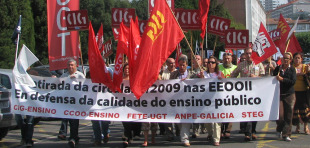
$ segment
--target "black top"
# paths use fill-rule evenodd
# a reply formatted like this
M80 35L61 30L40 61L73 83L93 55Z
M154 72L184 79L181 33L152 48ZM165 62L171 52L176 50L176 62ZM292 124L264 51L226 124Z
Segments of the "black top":
M282 65L278 66L277 66L273 73L274 76L277 76L280 69L280 71L279 75L282 77L283 77L283 81L280 81L280 94L293 94L295 92L294 87L294 85L296 81L296 73L295 68L291 66L286 69L285 72L283 72Z

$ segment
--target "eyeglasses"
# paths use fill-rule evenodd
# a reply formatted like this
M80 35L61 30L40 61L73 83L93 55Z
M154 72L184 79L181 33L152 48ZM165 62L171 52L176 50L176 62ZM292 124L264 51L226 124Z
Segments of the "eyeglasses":
M207 63L209 64L215 64L217 62L211 62L213 61L209 62Z

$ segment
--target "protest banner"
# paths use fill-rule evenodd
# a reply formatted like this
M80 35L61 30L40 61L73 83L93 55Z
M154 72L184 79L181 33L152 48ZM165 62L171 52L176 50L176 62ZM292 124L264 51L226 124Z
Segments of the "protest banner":
M180 25L183 30L200 30L201 26L200 16L199 14L199 10L197 9L189 9L177 8L179 9L175 9L174 13L175 13L176 18L178 21Z
M225 34L225 30L229 29L231 22L231 20L216 16L212 16L211 14L210 18L210 22L207 27L208 27L207 32L213 34L218 35L223 37Z
M79 0L68 0L64 2L60 1L51 0L47 0L47 11L48 33L48 50L50 70L57 70L66 68L66 63L68 59L72 58L78 61L79 57L79 31L67 31L65 12L68 11L72 11L79 10Z
M229 29L225 30L225 48L239 49L243 49L247 47L249 47L249 30L238 30L232 29Z
M259 121L278 120L279 102L279 83L275 77L248 78L214 79L190 79L182 81L180 80L166 80L156 81L140 99L136 99L130 90L127 79L121 86L122 93L112 93L104 84L93 83L88 79L53 78L32 76L32 77L37 86L32 88L26 85L21 85L15 84L15 89L12 95L12 111L17 114L22 114L47 117L68 118L95 120L124 121L153 122L195 123L222 122Z

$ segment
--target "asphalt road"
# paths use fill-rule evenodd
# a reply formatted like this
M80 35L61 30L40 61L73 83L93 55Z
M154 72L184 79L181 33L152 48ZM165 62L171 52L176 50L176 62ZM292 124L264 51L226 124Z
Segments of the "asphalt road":
M254 141L248 142L243 142L244 135L238 133L239 129L239 123L234 123L233 128L230 139L223 139L220 143L220 147L227 148L278 148L276 147L285 148L310 148L310 135L305 135L302 130L300 134L296 134L293 132L292 138L292 142L287 142L280 140L278 140L275 134L276 123L271 121L269 122L258 122L257 128L257 132L258 139ZM66 140L61 140L57 139L57 136L61 121L40 121L40 123L35 126L34 137L33 135L34 143L34 148L64 148L69 147ZM78 147L82 148L87 147L92 147L93 140L92 136L93 134L91 121L81 120L80 121L79 135L81 139ZM100 147L122 147L122 140L123 128L121 122L112 122L110 126L111 134L110 140L108 144L104 144ZM8 134L0 143L0 147L4 148L23 147L19 145L20 139L20 130L11 130ZM183 147L182 143L177 139L171 142L165 141L166 137L159 135L156 138L156 144L152 145L149 145L149 147ZM206 140L207 134L201 134L200 136L194 139L190 139L191 143L191 147L195 148L210 147L214 147L211 143ZM141 136L140 140L135 140L130 147L140 147L143 142L143 138ZM296 129L293 127L293 131ZM303 126L300 128L303 129Z

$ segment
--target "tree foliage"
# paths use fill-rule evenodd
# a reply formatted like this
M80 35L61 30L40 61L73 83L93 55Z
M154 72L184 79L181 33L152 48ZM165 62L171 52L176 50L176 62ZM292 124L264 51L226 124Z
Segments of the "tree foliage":
M15 47L10 38L18 20L19 15L22 14L22 32L19 46L25 44L40 60L44 64L48 64L47 19L47 5L46 1L38 0L27 1L21 0L16 0L14 1L0 1L0 19L2 23L0 25L0 50L2 54L0 56L1 59L0 64L0 68L12 68L14 64L15 51ZM103 24L105 42L111 38L113 41L113 49L115 53L117 42L112 39L114 39L111 24L111 8L135 8L139 20L148 20L148 0L132 0L132 2L121 0L80 0L80 9L87 10L89 19L92 23L95 33L99 30L101 23ZM235 22L232 17L222 5L217 3L217 0L211 0L209 15L214 15L230 19L232 20L231 26L237 29L244 29L245 27ZM88 31L79 31L80 37L83 60L86 62L88 58ZM175 8L194 9L198 9L198 0L175 0ZM195 46L195 40L201 42L202 40L199 35L201 30L184 32L191 46ZM207 36L208 48L214 49L213 48L216 36L209 34ZM181 44L184 53L189 52L189 47L184 38ZM217 41L216 51L224 50L224 44ZM115 56L114 53L111 57Z
M302 32L304 33L300 33L296 34L297 39L303 51L303 53L310 53L310 43L309 45L310 41L310 33L308 32Z
M21 26L22 30L21 31L22 33L20 37L20 48L22 44L24 44L31 50L35 53L34 49L35 45L34 34L34 27L33 23L34 23L32 15L32 11L31 6L29 1L17 0L15 1L0 1L0 21L1 19L0 28L0 53L1 51L0 58L1 58L0 65L1 68L12 68L14 65L15 52L16 47L11 40L11 37L14 30L17 24L19 17L19 15L22 15L22 22Z
M33 11L34 27L35 32L34 36L36 45L35 46L36 56L40 59L41 63L48 64L48 43L47 24L47 11L46 7L47 7L46 1L38 0L33 0L32 2L31 0L32 13Z

